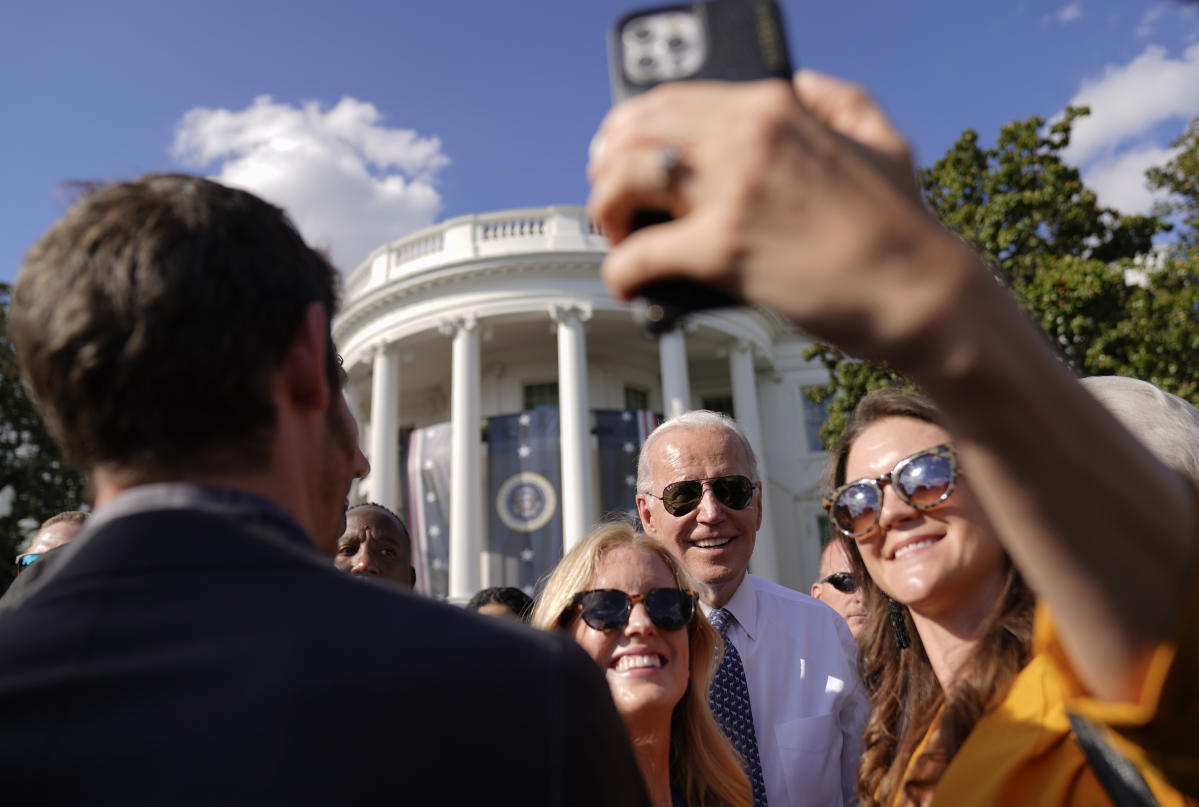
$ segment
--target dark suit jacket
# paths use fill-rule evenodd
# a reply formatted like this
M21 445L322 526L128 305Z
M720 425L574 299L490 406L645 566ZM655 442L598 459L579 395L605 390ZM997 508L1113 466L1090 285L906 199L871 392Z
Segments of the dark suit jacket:
M643 784L601 672L570 640L479 616L340 573L312 551L220 515L187 509L122 516L84 532L74 548L16 608L0 616L0 789L7 804L283 804L647 805Z

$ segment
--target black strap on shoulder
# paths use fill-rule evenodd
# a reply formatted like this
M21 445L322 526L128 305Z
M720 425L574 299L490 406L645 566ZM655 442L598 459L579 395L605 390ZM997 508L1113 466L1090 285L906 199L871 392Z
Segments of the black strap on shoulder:
M1141 773L1130 760L1114 748L1103 738L1100 728L1093 721L1074 713L1067 713L1075 737L1082 749L1098 779L1116 807L1161 807Z

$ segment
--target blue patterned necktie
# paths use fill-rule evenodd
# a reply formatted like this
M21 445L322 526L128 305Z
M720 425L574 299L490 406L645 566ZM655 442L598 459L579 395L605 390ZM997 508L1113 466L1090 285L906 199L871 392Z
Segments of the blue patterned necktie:
M713 678L709 693L710 707L723 732L743 758L746 774L752 786L754 807L766 807L767 800L750 703L750 698L742 662L735 646L727 640L726 631L732 615L725 608L715 608L708 615L709 621L725 640L725 651L723 659Z

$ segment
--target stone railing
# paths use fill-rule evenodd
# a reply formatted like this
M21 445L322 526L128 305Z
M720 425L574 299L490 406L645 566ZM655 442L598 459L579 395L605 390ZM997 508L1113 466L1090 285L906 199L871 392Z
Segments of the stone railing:
M520 209L458 217L412 234L377 249L348 276L343 293L347 302L380 285L458 261L499 257L510 254L573 251L604 252L608 244L599 228L587 217L582 207L555 206L546 208Z

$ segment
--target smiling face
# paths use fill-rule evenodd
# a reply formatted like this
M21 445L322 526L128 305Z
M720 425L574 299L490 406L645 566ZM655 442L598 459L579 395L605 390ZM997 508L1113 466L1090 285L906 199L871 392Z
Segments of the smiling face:
M700 598L713 608L723 606L736 590L746 572L762 517L760 488L756 488L747 507L737 510L720 503L709 484L705 484L699 505L691 512L675 516L666 511L659 497L666 485L677 481L703 479L739 474L756 481L757 476L741 443L735 434L722 428L694 429L679 428L668 431L653 439L649 456L651 497L643 493L637 495L638 509L645 531L665 545L700 583Z
M628 622L623 628L607 631L593 630L580 616L576 616L569 629L571 634L605 672L617 710L630 728L665 720L668 726L672 710L684 696L689 678L689 629L663 630L652 623L643 601L632 606ZM617 589L629 595L644 594L659 588L678 588L677 584L663 560L651 551L623 545L611 550L600 558L595 576L586 590Z
M1003 551L972 495L965 475L960 475L954 492L945 503L931 510L919 510L900 500L891 484L884 486L883 506L877 527L857 540L861 556L872 579L887 595L911 608L913 612L937 621L964 614L977 614L984 619L1003 587L1006 572ZM846 481L887 474L900 460L925 449L950 442L948 433L936 425L909 417L892 417L878 421L864 430L851 447L846 460Z

